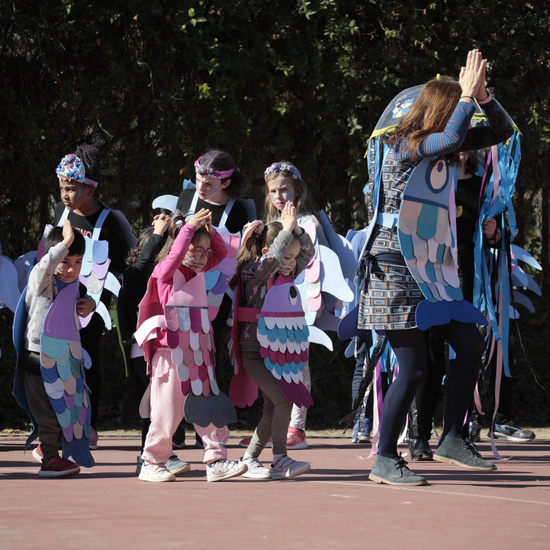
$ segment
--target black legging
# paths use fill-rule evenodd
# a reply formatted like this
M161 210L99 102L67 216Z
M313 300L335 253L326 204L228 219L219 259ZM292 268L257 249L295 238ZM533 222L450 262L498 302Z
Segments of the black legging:
M91 367L85 371L86 383L90 391L91 425L94 429L97 429L98 414L101 395L102 382L101 369L101 343L104 326L104 322L102 318L99 314L94 313L88 325L80 330L81 342L83 348L87 351L90 356L92 363Z
M419 386L426 374L427 355L424 335L421 330L416 329L385 331L389 342L396 356L399 367L398 375L385 396L381 422L379 455L397 457L397 441L409 408ZM437 332L449 342L455 352L456 356L447 379L447 393L443 434L455 437L461 437L464 418L476 384L482 355L484 348L484 340L475 324L452 321L448 324L434 327Z

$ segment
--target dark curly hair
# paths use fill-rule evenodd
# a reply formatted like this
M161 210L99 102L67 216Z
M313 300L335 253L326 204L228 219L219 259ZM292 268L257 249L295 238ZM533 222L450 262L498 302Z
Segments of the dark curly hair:
M74 153L84 164L87 178L91 179L99 183L101 179L100 162L100 151L95 146L88 144L80 144Z

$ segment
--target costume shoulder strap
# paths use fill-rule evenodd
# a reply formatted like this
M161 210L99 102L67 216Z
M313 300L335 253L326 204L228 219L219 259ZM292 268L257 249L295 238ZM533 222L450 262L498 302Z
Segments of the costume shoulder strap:
M230 198L227 204L219 224L219 227L225 227L229 215L236 201L234 198Z
M99 240L101 230L106 219L108 215L111 211L111 209L101 202L103 209L100 214L95 224L94 230L92 238L94 240Z

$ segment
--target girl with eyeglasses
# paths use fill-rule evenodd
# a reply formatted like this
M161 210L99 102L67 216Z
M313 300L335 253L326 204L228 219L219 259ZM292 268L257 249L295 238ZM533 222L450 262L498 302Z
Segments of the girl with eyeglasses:
M236 420L235 408L219 389L216 381L213 336L209 318L204 272L214 269L227 256L227 248L222 238L213 226L211 211L202 208L185 222L180 212L174 213L169 227L167 241L156 259L156 265L151 275L145 296L140 304L136 342L144 348L144 356L149 365L151 382L141 407L142 417L148 405L151 423L142 454L143 463L139 477L142 481L157 482L174 481L175 477L165 466L172 452L172 438L183 417L193 424L204 445L204 461L207 465L207 481L217 481L242 474L248 467L227 460L227 451L224 446L229 436L228 423Z

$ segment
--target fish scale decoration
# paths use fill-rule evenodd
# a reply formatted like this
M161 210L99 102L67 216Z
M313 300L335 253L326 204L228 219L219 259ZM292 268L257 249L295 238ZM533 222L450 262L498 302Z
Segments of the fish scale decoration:
M408 268L418 284L426 299L418 304L416 312L416 322L419 329L426 330L434 325L447 324L452 319L462 322L471 322L487 325L487 320L476 307L464 299L460 288L456 244L456 229L454 199L455 168L449 168L445 160L440 157L421 160L411 174L404 190L398 221L398 231L400 246Z
M293 281L292 277L279 275L272 287L268 290L261 310L258 317L257 337L261 347L260 352L267 368L277 380L280 388L288 400L299 406L310 407L313 403L310 393L301 381L305 364L308 359L309 339L309 330L303 310L299 292Z
M219 390L215 375L214 345L210 323L204 276L200 274L187 282L179 270L174 275L174 293L165 307L165 314L168 346L171 350L172 361L177 367L178 376L182 383L182 391L186 396L190 391L195 395L201 395L208 396L211 391L218 396Z
M109 271L111 261L108 256L109 249L109 245L108 241L102 240L96 240L86 236L84 237L86 245L85 252L82 261L82 267L79 279L87 288L88 295L93 298L96 304L96 312L103 318L105 325L108 330L112 329L112 324L109 312L100 299L104 288L111 291L116 297L120 290L120 283L116 277ZM81 319L81 326L85 327L91 320L93 313Z
M215 373L215 349L210 320L205 278L204 274L200 273L187 282L179 270L173 275L174 293L166 305L164 317L167 331L167 342L171 352L171 359L176 368L182 391L186 398L184 406L184 414L187 421L205 427L211 424L221 428L237 420L235 408L224 393L219 390Z
M41 338L41 349L40 356L42 377L46 391L63 432L62 451L64 460L72 457L75 462L85 467L91 467L95 464L89 449L91 411L87 387L85 383L83 351L80 340L79 323L76 313L75 304L79 297L79 287L77 282L68 285L59 292L49 309L44 322Z
M173 294L164 309L164 315L153 315L143 320L135 335L138 345L145 347L146 343L154 343L158 329L166 329L167 344L170 351L171 367L176 369L182 392L186 397L184 405L184 416L188 422L203 427L213 424L220 429L237 420L235 408L226 395L218 389L215 373L215 352L209 315L204 273L199 273L187 282L183 274L178 269L173 276ZM149 289L140 306L140 310L147 310L149 297ZM143 398L149 400L150 386ZM142 402L143 411L149 406ZM153 360L152 354L147 361ZM154 349L145 354L154 353Z

